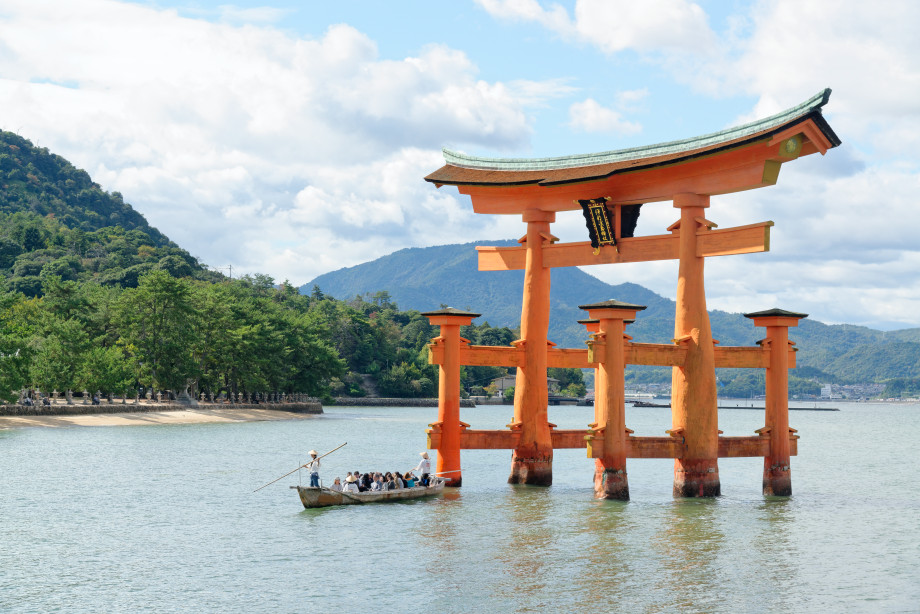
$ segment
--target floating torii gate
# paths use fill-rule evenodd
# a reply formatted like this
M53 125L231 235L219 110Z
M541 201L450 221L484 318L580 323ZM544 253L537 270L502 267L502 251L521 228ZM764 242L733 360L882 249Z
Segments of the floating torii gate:
M460 449L512 449L511 483L551 485L554 448L587 448L589 458L596 458L595 496L628 500L626 458L675 458L674 496L690 497L720 495L718 457L764 456L764 493L779 495L791 494L789 457L796 454L796 430L788 428L788 369L796 365L787 330L806 315L775 309L746 315L768 331L758 347L717 347L711 333L704 288L704 258L769 251L770 221L721 230L704 216L711 196L775 185L782 163L838 146L840 141L820 112L830 97L829 88L801 104L769 118L713 134L658 145L595 154L539 159L499 159L474 157L444 150L446 165L424 178L438 187L451 184L470 196L476 213L521 215L527 229L519 247L478 247L480 271L525 270L520 339L508 347L471 346L458 331L479 315L448 308L423 314L442 329L430 346L431 363L440 365L439 417L428 429L429 447L438 450L437 470L449 472L451 486L461 486ZM560 349L547 339L550 304L550 270L554 267L664 260L679 260L673 344L633 344L623 329L645 307L612 300L580 307L588 311L589 349ZM473 430L459 419L459 373L461 364L517 367L513 422L504 430ZM672 366L672 424L665 437L634 437L625 424L623 372L626 364ZM766 368L766 424L751 437L724 437L718 429L715 367ZM547 367L595 368L595 422L586 430L560 430L548 421ZM604 199L616 244L593 248L589 242L559 243L549 230L558 212L582 209L579 201ZM670 234L634 237L623 220L636 213L630 206L671 200L681 218L667 229Z

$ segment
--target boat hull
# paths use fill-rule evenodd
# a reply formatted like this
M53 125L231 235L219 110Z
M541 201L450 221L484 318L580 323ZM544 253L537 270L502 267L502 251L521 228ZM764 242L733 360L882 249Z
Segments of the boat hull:
M317 488L313 487L291 486L292 489L296 489L303 505L306 509L345 505L358 505L372 503L382 503L415 499L434 496L442 493L445 486L445 480L439 479L428 487L415 487L384 491L365 492L356 494L334 491L324 487Z

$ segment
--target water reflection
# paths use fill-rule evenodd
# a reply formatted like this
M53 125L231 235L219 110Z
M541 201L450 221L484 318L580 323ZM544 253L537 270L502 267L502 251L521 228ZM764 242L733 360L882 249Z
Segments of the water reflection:
M545 590L547 580L551 572L550 567L559 559L554 554L556 547L556 526L549 520L553 515L553 498L550 489L524 486L509 486L496 510L505 529L497 538L501 543L493 559L498 565L502 578L493 585L493 596L499 598L507 596L509 591L516 593L518 598L526 602L530 598L540 595Z
M427 563L426 570L431 577L436 591L447 600L460 594L464 580L461 563L464 553L457 536L463 534L463 496L459 489L450 489L436 499L424 501L425 507L424 524L416 534L419 551L426 552Z
M651 546L660 556L663 569L654 586L655 592L664 602L657 605L667 608L687 608L697 611L712 611L725 599L724 587L720 585L719 559L726 536L720 528L720 502L716 499L678 499L668 506L660 532L652 541Z
M768 497L753 510L755 534L750 543L752 551L741 562L745 563L752 569L757 569L756 574L750 574L747 590L755 594L760 594L766 600L775 600L778 586L786 590L796 587L803 588L804 584L797 561L801 561L804 553L799 552L800 548L790 533L795 517L795 509L793 501L784 497Z
M578 601L579 609L597 608L602 611L608 606L613 607L617 601L625 601L636 570L634 566L638 559L630 550L629 544L636 528L630 520L629 502L595 500L589 502L581 509L577 521L580 538L577 546L583 557L582 573L575 579L579 594Z

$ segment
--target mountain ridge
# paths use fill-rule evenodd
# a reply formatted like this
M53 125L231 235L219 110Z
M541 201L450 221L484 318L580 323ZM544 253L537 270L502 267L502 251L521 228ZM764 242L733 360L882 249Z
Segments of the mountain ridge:
M470 243L403 249L369 262L320 275L301 287L301 292L308 293L316 285L325 293L342 300L383 291L402 309L428 310L447 305L483 314L477 322L488 322L493 326L519 327L522 297L523 271L479 272L475 249L476 245L516 245L515 241L478 241ZM828 324L805 318L799 326L790 330L790 337L797 342L799 367L808 367L843 381L872 381L920 375L920 328L884 331L848 324ZM583 347L588 333L577 321L587 316L577 305L611 298L648 306L627 329L636 342L667 343L672 338L675 302L635 283L608 284L575 267L554 269L552 275L549 338L561 347ZM710 318L714 337L724 346L752 346L764 335L742 314L711 309Z

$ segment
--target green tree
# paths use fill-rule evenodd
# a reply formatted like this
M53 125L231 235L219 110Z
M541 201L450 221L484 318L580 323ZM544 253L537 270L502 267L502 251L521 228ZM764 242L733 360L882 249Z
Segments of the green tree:
M327 396L329 392L329 384L333 378L341 378L346 373L346 362L339 357L320 322L314 314L301 314L291 316L290 326L286 337L291 350L286 368L286 379L281 387L286 392L303 392L316 396Z
M192 353L192 344L196 315L188 282L174 278L164 271L154 270L141 277L137 288L125 290L115 308L115 319L120 331L124 346L137 361L140 382L157 389L183 390L195 377L196 371Z
M90 341L80 322L73 318L62 320L46 313L42 334L34 337L32 341L34 352L29 373L31 382L44 390L56 389L62 391L81 387L84 383L81 376L85 369L86 354L90 347Z
M424 374L416 365L409 363L399 363L378 378L378 387L384 395L393 397L406 398L428 397L437 396L437 384Z
M570 368L548 368L548 376L559 381L559 393L564 396L579 397L583 397L586 392L586 387L584 381L584 374L580 369Z
M29 342L35 331L38 304L37 300L25 298L22 294L9 291L5 281L0 275L0 400L13 401L17 396L18 391L30 385L29 373L33 351Z
M100 390L110 396L114 394L125 394L134 387L136 365L133 357L129 355L120 347L106 347L96 346L91 348L86 352L82 369L79 375L83 386L90 391Z

